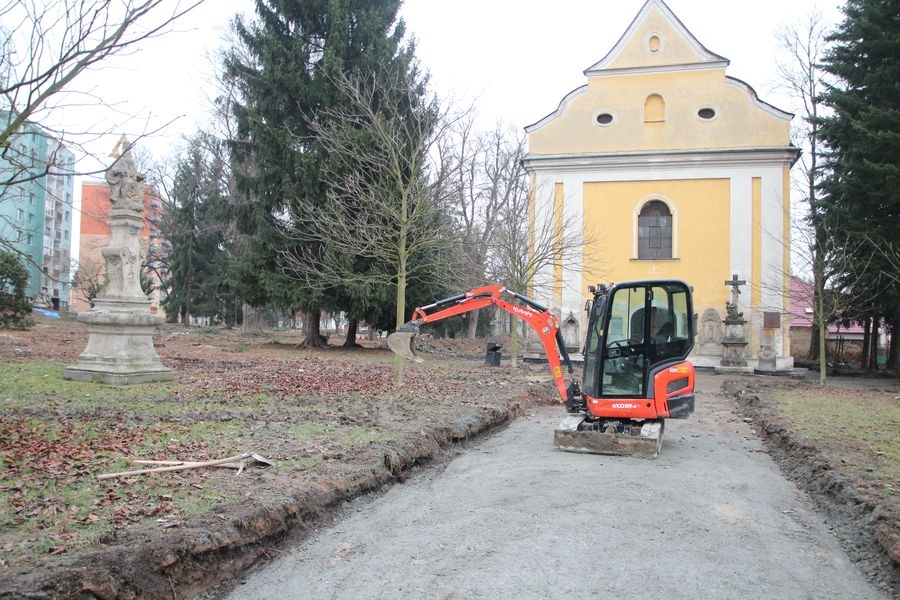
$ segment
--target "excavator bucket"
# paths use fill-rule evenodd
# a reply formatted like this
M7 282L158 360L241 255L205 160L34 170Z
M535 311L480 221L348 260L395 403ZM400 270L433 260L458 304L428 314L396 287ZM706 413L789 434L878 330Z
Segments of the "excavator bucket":
M387 340L388 346L393 353L408 360L420 363L425 361L417 355L415 349L415 344L417 332L413 331L408 331L398 330L388 336Z
M599 423L588 423L581 415L573 415L565 418L554 432L554 446L564 451L599 454L656 457L660 451L664 426L662 421L646 421L640 427L634 426L623 428L615 422Z

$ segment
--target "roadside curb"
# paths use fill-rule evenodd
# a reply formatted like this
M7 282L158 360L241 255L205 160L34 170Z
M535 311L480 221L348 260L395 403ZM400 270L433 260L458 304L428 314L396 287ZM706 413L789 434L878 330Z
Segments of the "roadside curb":
M734 399L739 413L751 420L751 424L770 452L773 458L787 477L807 493L828 519L828 524L840 532L847 553L875 583L890 590L900 590L900 519L887 507L875 504L862 496L847 477L838 472L817 449L802 442L794 432L773 418L772 409L758 395L748 394L737 382L725 382L722 387L726 395Z
M414 467L432 462L453 445L474 439L504 425L524 412L527 402L512 398L503 407L481 407L450 424L425 430L418 436L385 446L382 463L365 466L343 480L296 490L286 490L283 501L249 507L229 514L227 518L208 517L181 528L177 532L159 536L157 545L142 544L140 552L127 544L101 548L97 552L72 559L48 559L40 570L32 568L24 572L11 571L4 576L0 600L60 600L69 599L102 600L150 600L194 597L237 575L263 556L288 534L306 535L344 502L404 480L406 474Z

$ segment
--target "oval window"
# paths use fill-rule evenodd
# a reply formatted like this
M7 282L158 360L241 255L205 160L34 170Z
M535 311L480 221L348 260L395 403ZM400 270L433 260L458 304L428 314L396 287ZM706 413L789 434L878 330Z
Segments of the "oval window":
M613 120L612 114L608 113L601 113L596 116L596 122L601 125L609 125Z
M659 51L661 47L661 41L660 37L656 35L651 35L648 41L648 47L650 52L655 53Z
M706 107L708 108L703 108L699 110L697 114L701 118L707 120L713 119L716 115L716 111L714 109Z

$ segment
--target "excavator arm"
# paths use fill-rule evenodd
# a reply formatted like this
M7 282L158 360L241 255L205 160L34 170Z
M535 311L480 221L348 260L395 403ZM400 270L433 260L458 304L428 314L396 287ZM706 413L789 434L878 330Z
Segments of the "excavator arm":
M571 361L562 339L558 318L545 307L533 300L499 285L491 285L475 289L414 309L412 319L388 337L388 344L393 352L408 359L422 362L415 352L415 339L421 325L493 305L522 319L534 329L544 348L558 392L562 402L571 402L573 398L581 396L580 386L575 378ZM570 381L567 386L562 370L563 363L567 369Z

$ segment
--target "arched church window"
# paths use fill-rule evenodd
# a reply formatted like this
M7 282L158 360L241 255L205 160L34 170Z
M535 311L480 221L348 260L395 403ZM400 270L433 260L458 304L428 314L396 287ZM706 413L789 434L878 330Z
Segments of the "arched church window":
M644 123L659 122L665 122L665 102L661 95L653 94L646 98L644 108Z
M653 200L643 206L638 217L638 258L650 260L655 259L672 259L672 229L673 217L668 207L663 201Z

